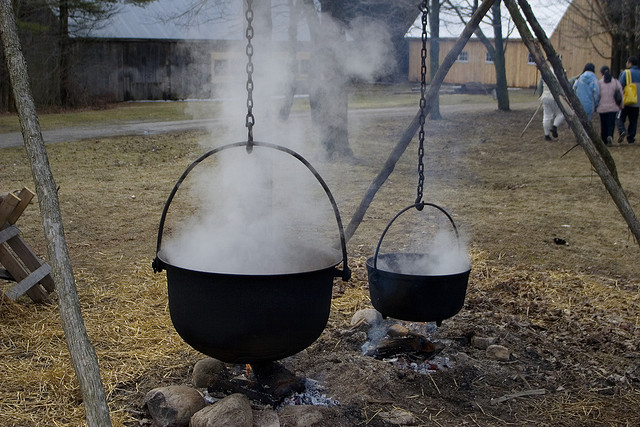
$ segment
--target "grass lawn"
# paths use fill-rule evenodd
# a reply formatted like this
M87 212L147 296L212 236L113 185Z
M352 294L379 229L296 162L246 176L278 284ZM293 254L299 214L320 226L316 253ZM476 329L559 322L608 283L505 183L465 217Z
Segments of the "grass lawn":
M218 113L218 104L214 101L199 101L158 102L125 102L112 104L99 109L86 108L62 111L55 111L44 109L38 111L41 128L45 130L99 123L108 124L145 121L149 122L164 121L206 119ZM395 86L383 86L371 85L354 87L350 94L350 108L357 109L366 108L417 107L419 98L418 86L406 84ZM496 102L491 95L444 94L440 98L440 105L447 105ZM17 113L1 113L0 118L0 133L20 132L20 128ZM528 102L536 99L531 90L526 89L509 91L511 103ZM309 108L308 98L301 97L294 100L294 110L303 111Z

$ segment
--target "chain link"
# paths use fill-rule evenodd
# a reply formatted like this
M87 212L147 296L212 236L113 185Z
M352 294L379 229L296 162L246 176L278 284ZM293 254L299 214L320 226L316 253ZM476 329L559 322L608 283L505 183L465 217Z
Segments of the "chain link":
M421 84L420 89L421 95L419 104L420 108L419 125L420 123L419 138L418 161L418 180L416 204L422 203L424 179L424 165L423 161L424 153L424 145L425 133L424 128L426 117L425 111L426 109L426 76L427 70L426 66L427 50L427 19L429 10L427 0L424 0L419 7L422 13L422 38L421 61Z
M248 61L246 66L247 78L246 86L247 94L247 105L246 126L248 129L248 140L247 151L252 152L253 134L253 127L255 123L255 118L253 114L253 91L254 87L253 78L253 73L254 69L252 60L253 54L253 50L252 39L254 35L254 30L252 24L254 16L253 10L252 8L253 0L247 0L247 8L245 15L247 21L246 38L247 40L246 53Z

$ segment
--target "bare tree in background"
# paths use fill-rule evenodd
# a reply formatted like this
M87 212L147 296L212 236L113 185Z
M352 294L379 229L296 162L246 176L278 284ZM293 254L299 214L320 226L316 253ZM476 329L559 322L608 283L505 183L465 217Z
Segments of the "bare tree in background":
M615 76L624 68L627 58L632 55L640 56L640 2L636 0L564 0L572 15L577 16L578 20L573 18L571 31L575 39L576 48L582 47L586 41L602 58L610 60L612 72Z
M506 77L506 71L505 50L503 32L503 24L501 10L501 2L499 1L494 3L489 14L490 22L493 29L493 43L484 33L480 27L476 30L475 34L483 44L492 58L496 74L496 96L499 110L506 111L510 110L508 87L508 83ZM478 7L478 0L455 2L447 0L448 11L457 15L461 22L465 23Z
M440 12L441 4L440 0L431 0L430 3L428 19L430 36L429 41L429 74L433 80L439 68L439 57L440 51L439 47L440 41ZM439 96L434 96L431 104L430 119L434 120L438 120L442 118L439 107Z
M355 0L349 1L319 0L319 11L314 0L304 0L306 21L309 27L311 36L311 64L309 78L309 92L313 123L318 127L322 143L328 155L346 158L354 157L348 140L348 85L355 76L351 75L342 58L336 54L336 46L345 45L347 33L358 18L365 18L377 22L382 30L389 31L389 36L397 58L403 44L405 34L420 12L418 5L414 0L387 1L383 0ZM396 69L385 70L387 75L393 75ZM383 77L385 72L381 72L378 77ZM323 19L323 15L332 19Z
M612 36L613 42L613 63L614 71L619 71L618 67L623 68L627 58L633 55L640 56L640 3L636 0L604 0L604 20L605 28L609 31Z
M583 29L585 38L596 48L595 40L606 36L600 31L594 32L593 28L602 28L611 37L612 45L612 52L598 52L605 58L611 57L611 64L613 73L617 74L621 69L625 68L625 64L628 57L633 55L640 56L640 3L636 0L599 0L585 3L586 8L579 8L572 4L568 5L584 18L585 24ZM593 25L594 22L600 25Z

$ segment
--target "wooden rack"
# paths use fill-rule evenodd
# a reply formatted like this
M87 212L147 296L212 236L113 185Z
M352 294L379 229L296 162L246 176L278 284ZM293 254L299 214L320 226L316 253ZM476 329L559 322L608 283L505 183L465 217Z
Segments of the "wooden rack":
M5 195L0 195L0 279L17 282L10 289L0 292L3 298L14 301L25 293L35 302L42 303L51 303L50 293L56 289L51 273L50 265L42 262L20 236L20 231L15 224L35 195L32 191L25 187L16 194L11 192Z

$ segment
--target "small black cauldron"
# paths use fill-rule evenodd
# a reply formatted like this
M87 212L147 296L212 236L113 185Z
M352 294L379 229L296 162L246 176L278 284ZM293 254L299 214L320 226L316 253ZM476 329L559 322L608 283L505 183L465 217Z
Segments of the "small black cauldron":
M278 360L294 354L308 347L318 338L324 329L329 316L334 276L349 281L350 273L347 262L346 244L342 224L335 200L324 181L313 167L300 155L284 147L267 143L251 141L226 145L210 151L199 158L185 171L176 184L165 205L160 222L157 244L157 253L153 265L154 271L167 270L168 297L171 320L176 330L185 342L202 353L228 363L256 363ZM325 191L333 207L340 234L342 257L337 249L334 256L327 259L326 250L316 255L326 261L323 267L284 274L262 275L214 273L194 270L172 265L163 255L161 248L162 233L169 206L181 183L195 166L208 157L223 150L234 147L246 147L251 150L254 146L271 148L288 153L303 163L314 175ZM314 256L313 249L305 248L310 257ZM341 272L337 267L341 261L344 267Z
M420 210L426 205L435 207L445 214L450 221L458 238L458 231L452 218L443 208L431 203L419 202L404 209L396 215L388 225L382 234L373 257L367 258L366 265L368 274L370 295L373 306L385 317L391 317L402 320L426 322L433 321L440 325L443 320L452 317L460 311L464 304L471 267L462 271L445 274L410 274L402 273L400 267L415 264L424 265L434 255L410 253L394 253L378 255L382 241L393 222L403 213L410 209L415 208ZM384 269L378 268L378 264L385 265Z

